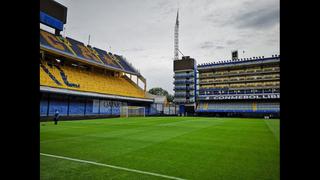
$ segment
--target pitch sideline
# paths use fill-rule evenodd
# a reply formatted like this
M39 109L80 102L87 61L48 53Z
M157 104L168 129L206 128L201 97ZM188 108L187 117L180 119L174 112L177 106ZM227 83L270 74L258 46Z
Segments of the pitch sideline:
M111 165L101 163L90 161L78 159L61 156L49 154L44 153L40 153L40 155L62 159L78 162L90 164L107 167L115 169L117 169L132 172L143 174L145 174L160 177L169 179L180 180L187 180L185 179L172 176L169 176L161 174L149 172L133 169L122 167Z

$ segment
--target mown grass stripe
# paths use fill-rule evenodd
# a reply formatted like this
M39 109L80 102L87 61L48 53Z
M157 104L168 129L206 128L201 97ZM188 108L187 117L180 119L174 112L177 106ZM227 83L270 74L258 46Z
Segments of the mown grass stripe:
M117 166L100 163L91 161L84 160L67 157L55 155L43 153L41 153L39 154L44 156L56 158L67 160L84 163L101 166L108 167L110 168L122 170L132 172L143 174L160 177L168 179L181 180L187 180L182 178L177 177L160 174L151 172L144 171L133 169Z

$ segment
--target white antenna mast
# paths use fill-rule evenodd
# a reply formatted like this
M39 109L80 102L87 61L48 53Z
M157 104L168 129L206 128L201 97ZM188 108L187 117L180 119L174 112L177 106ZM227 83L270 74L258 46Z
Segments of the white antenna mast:
M179 47L179 10L178 8L177 14L175 27L174 32L174 60L178 60L179 58L179 51L178 53Z

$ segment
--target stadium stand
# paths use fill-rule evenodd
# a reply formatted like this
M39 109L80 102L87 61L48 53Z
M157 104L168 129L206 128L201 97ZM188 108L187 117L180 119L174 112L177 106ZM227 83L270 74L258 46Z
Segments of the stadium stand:
M40 84L46 86L70 89L91 92L96 92L106 94L110 94L126 96L137 97L144 98L144 91L135 86L123 77L116 77L112 75L108 74L103 74L103 72L95 72L88 70L78 68L67 65L62 66L55 63L51 68L47 62L41 61L41 68L43 71L40 70Z
M122 107L130 107L128 106L141 107L146 110L143 114L155 113L151 106L153 99L146 96L146 81L142 75L121 55L116 55L94 47L89 46L71 38L53 34L43 30L40 30L40 88L41 95L40 104L40 116L43 119L49 118L54 115L55 110L59 110L60 114L66 118L78 117L89 118L90 116L97 117L120 116ZM145 85L142 89L138 84L138 79ZM131 76L137 77L137 83L132 80ZM130 77L126 77L129 73Z
M272 113L277 112L280 110L280 106L279 102L259 102L253 101L255 102L222 102L216 103L212 102L208 103L203 103L203 102L198 105L197 110L199 112L255 112Z
M151 105L155 100L147 96L146 91L146 80L140 73L124 56L111 53L84 43L69 37L62 36L61 33L64 29L63 27L66 23L67 15L67 8L59 3L53 6L42 2L40 13L40 60L39 64L40 72L40 114L41 120L46 119L51 119L57 109L64 119L71 119L75 116L77 120L80 116L85 119L100 117L118 117L130 111L130 115L145 115L153 111ZM56 4L53 0L49 2Z
M197 66L199 77L199 88L197 96L197 102L196 113L221 113L225 112L238 113L261 113L260 115L264 113L270 113L278 117L280 112L279 102L280 94L280 56L274 56L272 57L264 58L228 61L224 61L216 63L211 63L201 64Z

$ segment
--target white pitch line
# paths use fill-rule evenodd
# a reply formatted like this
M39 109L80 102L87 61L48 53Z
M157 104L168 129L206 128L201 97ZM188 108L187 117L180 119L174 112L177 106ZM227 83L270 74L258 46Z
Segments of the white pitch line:
M101 163L90 161L85 160L77 159L61 156L49 154L44 153L40 153L40 155L51 157L62 159L73 161L84 163L96 165L101 166L117 169L123 170L126 171L133 172L137 173L150 175L154 176L161 177L169 179L182 180L186 180L186 179L170 176L165 175L156 173L149 172L133 169L122 167L111 165Z

